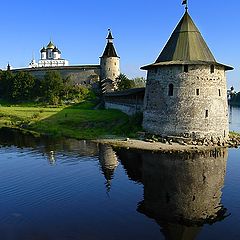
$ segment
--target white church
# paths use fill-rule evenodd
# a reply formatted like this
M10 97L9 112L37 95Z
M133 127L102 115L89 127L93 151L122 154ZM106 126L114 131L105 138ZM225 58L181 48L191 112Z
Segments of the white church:
M44 46L40 51L41 55L41 59L37 62L33 58L29 65L29 68L49 67L57 67L68 66L69 64L67 60L61 58L61 51L50 41L46 48Z

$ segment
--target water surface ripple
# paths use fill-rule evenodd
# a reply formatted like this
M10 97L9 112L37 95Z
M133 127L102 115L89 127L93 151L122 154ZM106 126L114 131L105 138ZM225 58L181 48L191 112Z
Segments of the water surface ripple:
M208 152L189 156L182 154L159 154L147 152L113 149L109 146L95 144L87 141L65 140L56 141L49 139L36 139L29 136L22 136L17 133L7 133L0 132L0 240L46 240L85 239L89 240L126 239L220 239L240 239L240 172L239 149L226 149L214 154ZM240 129L239 116L239 109L232 108L230 115L231 129L236 131Z

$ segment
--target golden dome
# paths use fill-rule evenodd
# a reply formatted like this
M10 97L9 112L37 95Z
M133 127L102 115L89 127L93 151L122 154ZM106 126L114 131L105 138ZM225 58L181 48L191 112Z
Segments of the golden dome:
M51 40L47 46L47 49L54 49L55 46L54 45L52 42Z

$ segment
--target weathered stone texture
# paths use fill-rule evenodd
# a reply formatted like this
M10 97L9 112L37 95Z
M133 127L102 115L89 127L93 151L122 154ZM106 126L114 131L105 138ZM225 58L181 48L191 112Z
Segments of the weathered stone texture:
M142 109L143 105L141 104L137 105L131 104L117 103L105 102L105 108L108 109L115 109L119 110L128 115L130 115L130 116L135 114L139 112L142 112Z
M183 136L195 138L214 138L227 139L229 131L228 124L227 90L226 83L225 70L223 66L215 65L214 74L210 70L210 65L189 65L189 71L184 73L184 66L179 65L173 66L162 66L148 71L147 83L144 104L144 113L143 126L145 130L151 133L162 135L175 136ZM169 84L173 84L173 96L169 96Z
M145 88L134 88L132 89L125 90L121 91L117 91L112 93L105 94L104 98L105 104L105 108L110 109L117 109L129 115L133 115L140 112L142 113L143 111L143 105L145 90Z
M99 81L100 73L100 66L98 65L91 65L93 66L88 65L84 66L85 65L81 66L75 66L57 67L49 68L51 67L45 68L35 68L17 69L11 70L14 72L21 71L25 71L30 73L35 77L40 78L38 79L43 79L47 71L56 71L60 73L63 78L67 78L68 77L72 80L73 84L87 85L92 84Z
M100 59L101 73L101 79L108 79L115 80L115 78L119 76L120 72L120 58L118 57L103 57Z

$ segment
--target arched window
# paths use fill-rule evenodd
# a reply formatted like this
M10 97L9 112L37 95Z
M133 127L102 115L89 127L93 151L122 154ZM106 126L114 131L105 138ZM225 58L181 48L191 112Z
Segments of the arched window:
M168 95L169 96L173 96L173 91L174 87L173 84L169 84Z

